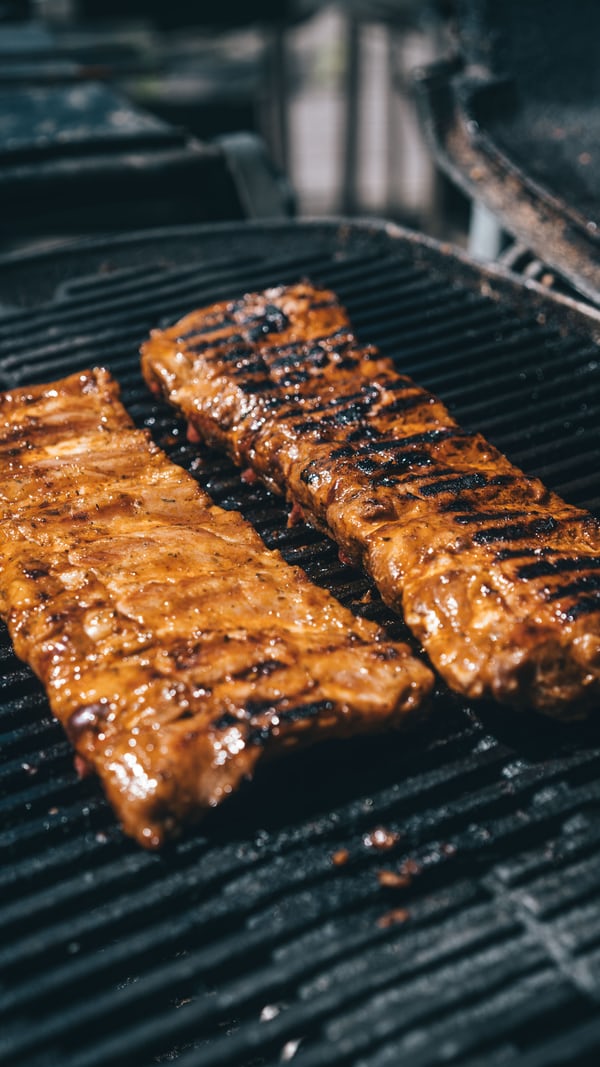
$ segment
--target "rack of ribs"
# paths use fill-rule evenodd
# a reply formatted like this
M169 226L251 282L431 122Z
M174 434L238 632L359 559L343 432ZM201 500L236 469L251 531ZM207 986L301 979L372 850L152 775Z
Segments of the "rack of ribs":
M384 600L403 615L435 667L454 690L471 698L492 698L516 708L531 707L559 718L581 718L597 705L600 695L600 527L591 515L564 502L535 478L528 477L479 434L463 431L438 399L396 370L391 360L354 338L346 311L332 292L305 284L273 289L195 311L165 331L154 331L141 350L145 381L187 417L190 438L224 448L239 466L252 469L270 488L284 493L293 505L292 518L302 517L337 541L342 560L362 564L375 581Z
M132 421L119 400L117 386L106 371L94 369L46 386L18 389L0 395L0 612L6 621L17 654L29 663L45 686L52 711L62 723L86 767L97 772L126 832L152 848L234 790L261 759L325 737L341 737L399 726L423 709L434 678L405 644L389 641L375 624L357 618L264 543L240 514L217 508L192 477L168 459Z

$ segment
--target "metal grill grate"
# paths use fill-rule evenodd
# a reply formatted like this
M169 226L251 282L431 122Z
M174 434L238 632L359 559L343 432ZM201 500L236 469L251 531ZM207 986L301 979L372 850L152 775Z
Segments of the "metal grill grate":
M515 718L493 707L468 708L439 688L432 722L415 736L332 743L263 771L251 787L162 855L147 854L122 837L94 780L77 781L68 745L30 671L13 657L3 631L1 647L0 892L1 1062L30 1067L140 1065L176 1061L184 1067L255 1067L290 1060L302 1067L458 1063L471 1066L595 1064L600 1048L600 828L600 746L597 730ZM499 280L494 290L487 275L410 238L368 237L356 226L355 238L323 237L299 226L297 248L277 230L251 231L236 250L216 257L207 237L191 235L171 259L157 237L140 267L133 251L113 254L114 273L85 273L85 255L75 252L53 268L57 297L7 312L0 322L0 369L6 385L48 378L103 361L123 384L123 399L136 419L226 507L240 507L266 540L363 614L403 632L376 597L365 603L368 581L339 563L334 547L306 528L285 529L285 508L258 486L246 486L223 458L186 445L182 424L144 391L137 365L137 347L150 327L206 301L306 275L338 290L361 336L401 359L401 368L440 394L464 423L480 428L515 459L574 502L598 509L598 322ZM49 263L29 264L31 284L42 292ZM23 300L17 270L4 302ZM376 827L389 831L386 850L373 844Z

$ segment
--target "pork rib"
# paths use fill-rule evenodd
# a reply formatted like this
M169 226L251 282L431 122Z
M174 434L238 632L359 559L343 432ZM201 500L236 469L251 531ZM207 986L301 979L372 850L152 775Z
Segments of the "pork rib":
M463 432L440 401L402 374L372 346L361 346L352 333L347 314L332 292L302 284L253 294L191 313L170 329L154 332L141 351L146 382L188 417L191 436L225 448L238 465L251 468L272 488L286 493L295 510L337 541L343 558L364 564L388 604L400 611L451 688L470 697L491 697L516 707L529 706L561 718L582 717L600 698L600 535L598 522L584 511L568 505L536 479L525 476L480 435Z
M421 709L433 683L431 673L403 644L387 641L377 626L356 617L266 546L240 514L217 508L190 475L174 464L131 421L106 370L81 373L48 386L19 389L0 395L0 606L18 655L29 663L45 685L52 710L65 727L79 755L96 770L126 831L145 846L156 846L188 820L233 791L264 755L275 755L301 743L398 726Z

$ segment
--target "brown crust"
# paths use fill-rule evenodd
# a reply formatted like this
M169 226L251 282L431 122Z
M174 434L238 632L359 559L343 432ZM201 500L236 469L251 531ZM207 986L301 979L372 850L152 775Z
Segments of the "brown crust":
M51 707L76 747L80 767L95 769L126 831L144 845L155 846L234 790L262 758L328 736L340 737L398 726L422 709L433 681L430 673L404 645L387 641L377 627L355 616L270 550L240 515L217 508L190 475L168 460L143 431L136 430L118 398L118 388L106 371L96 369L47 385L0 395L0 605L18 655L29 662L46 687Z
M470 697L492 697L515 707L530 706L560 718L580 718L596 706L600 697L600 530L597 520L548 491L539 480L527 477L478 434L464 433L439 400L396 371L391 361L355 341L347 315L333 293L304 284L254 294L192 313L166 332L155 331L141 352L145 379L188 417L198 435L225 449L242 468L252 467L269 487L285 492L296 512L337 540L344 558L362 563L374 578L385 601L402 613L441 674L454 689Z

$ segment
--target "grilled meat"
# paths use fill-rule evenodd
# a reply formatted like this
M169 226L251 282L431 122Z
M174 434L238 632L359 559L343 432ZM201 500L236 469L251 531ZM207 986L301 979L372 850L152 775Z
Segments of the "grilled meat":
M149 386L162 394L189 419L190 436L225 448L238 465L252 468L271 488L286 492L294 511L337 540L343 560L363 563L388 604L400 611L451 688L470 697L492 697L515 707L530 706L559 718L583 717L598 701L600 694L600 535L598 522L521 472L479 434L463 432L439 400L400 373L373 346L361 346L352 333L347 315L332 292L303 284L267 291L193 312L165 332L155 331L142 350L142 369Z
M170 461L130 419L118 398L118 388L105 370L81 373L49 386L18 389L0 396L0 606L18 655L28 662L44 683L53 712L66 729L80 757L96 770L126 831L144 845L156 846L186 821L232 792L262 757L308 741L396 727L421 708L433 682L431 674L404 645L388 641L374 624L358 619L276 552L270 552L242 516L216 507L191 476Z

